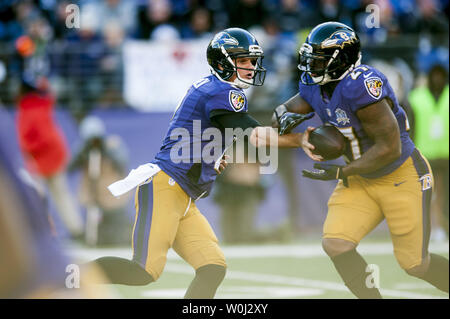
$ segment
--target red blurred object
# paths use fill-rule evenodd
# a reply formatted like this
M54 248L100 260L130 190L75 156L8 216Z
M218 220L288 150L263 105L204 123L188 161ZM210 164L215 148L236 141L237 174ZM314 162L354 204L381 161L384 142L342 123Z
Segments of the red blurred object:
M31 55L35 52L35 45L33 40L28 36L24 35L24 36L19 37L16 41L15 45L17 50L21 56L26 57L30 56Z
M64 169L68 158L68 149L66 141L62 132L53 118L53 111L54 99L51 94L41 94L34 91L22 95L18 103L17 127L18 131L19 143L23 153L29 170L44 177L49 177L59 172Z

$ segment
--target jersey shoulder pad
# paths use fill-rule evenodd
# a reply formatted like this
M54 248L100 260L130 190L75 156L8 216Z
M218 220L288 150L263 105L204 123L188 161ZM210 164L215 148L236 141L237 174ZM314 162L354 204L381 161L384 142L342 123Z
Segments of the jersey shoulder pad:
M341 93L345 102L350 105L353 110L356 110L370 104L375 103L386 97L388 90L388 85L386 77L378 69L365 65L361 65L356 68L348 75L343 79L344 83L341 87Z
M228 91L228 101L230 105L234 111L239 112L247 109L247 99L243 91L239 90L232 89Z
M364 92L372 98L376 100L380 99L383 95L383 88L386 83L386 78L382 72L373 67L366 65L361 65L356 68L344 78L344 85L343 94L347 96L355 96L355 92L358 96Z
M226 87L214 92L209 97L206 103L206 107L209 112L213 110L225 110L233 112L247 112L247 99L243 91L231 86Z

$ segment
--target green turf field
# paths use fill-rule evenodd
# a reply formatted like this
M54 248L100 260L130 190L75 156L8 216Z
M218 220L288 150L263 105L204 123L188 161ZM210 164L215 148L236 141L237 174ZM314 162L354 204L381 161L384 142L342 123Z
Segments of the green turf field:
M310 299L343 298L354 298L341 281L331 262L321 249L320 240L309 240L283 245L279 244L248 246L222 246L227 259L228 267L227 275L218 290L216 298L245 299L305 298ZM357 250L365 257L368 264L374 264L379 270L379 284L383 298L417 298L421 299L438 298L448 298L448 295L442 292L425 282L407 275L398 265L392 252L392 245L390 241L376 239L362 242ZM112 285L120 298L146 298L159 299L166 298L173 299L182 298L186 289L194 275L194 270L171 250L164 272L157 282L144 287L131 287L119 285ZM127 248L96 249L78 248L73 251L74 256L81 262L108 255L130 258L131 250ZM448 242L430 243L430 252L441 254L448 258Z

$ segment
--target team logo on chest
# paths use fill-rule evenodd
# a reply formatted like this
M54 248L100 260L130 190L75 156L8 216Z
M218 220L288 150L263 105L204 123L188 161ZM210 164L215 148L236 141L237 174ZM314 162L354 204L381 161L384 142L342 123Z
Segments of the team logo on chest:
M371 77L365 80L364 79L365 87L366 89L369 94L376 99L379 99L382 94L382 87L383 83L381 79L377 77Z
M345 111L339 108L338 107L335 111L337 122L341 125L345 125L350 123L350 120L347 115Z
M229 101L231 105L235 111L240 111L244 108L246 101L245 95L242 93L238 91L231 90L230 92L229 90Z

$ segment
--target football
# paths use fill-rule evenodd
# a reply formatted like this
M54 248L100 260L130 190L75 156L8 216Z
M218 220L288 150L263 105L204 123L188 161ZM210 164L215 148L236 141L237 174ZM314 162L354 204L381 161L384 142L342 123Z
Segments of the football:
M308 141L316 148L313 151L314 154L322 156L324 160L331 160L335 159L339 157L344 154L346 143L346 139L344 135L334 126L330 125L323 125L316 128L310 132L309 139Z

